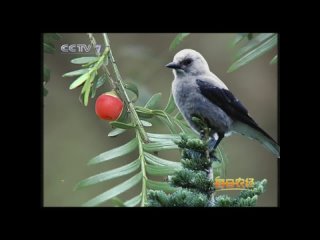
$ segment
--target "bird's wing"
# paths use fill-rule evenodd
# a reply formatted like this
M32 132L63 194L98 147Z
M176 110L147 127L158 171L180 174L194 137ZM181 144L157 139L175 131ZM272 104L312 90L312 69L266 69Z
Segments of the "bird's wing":
M199 87L201 94L204 96L214 104L221 108L224 112L234 120L238 122L246 125L250 127L249 129L245 129L246 135L253 137L260 141L270 149L274 153L279 156L280 148L276 142L262 129L258 126L256 122L250 117L246 108L242 104L230 91L226 89L220 88L207 81L202 80L200 79L196 79L197 84ZM258 133L262 134L265 138L261 137ZM240 133L244 133L241 130ZM239 126L239 124L236 125Z
M198 78L196 81L202 95L203 95L214 104L221 108L225 113L229 115L232 119L241 121L253 127L257 127L258 126L254 120L248 115L248 111L243 105L230 91L226 89L220 88L207 81L202 80Z

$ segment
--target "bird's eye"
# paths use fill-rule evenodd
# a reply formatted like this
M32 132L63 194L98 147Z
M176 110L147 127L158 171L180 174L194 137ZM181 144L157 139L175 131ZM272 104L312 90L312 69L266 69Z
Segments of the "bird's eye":
M192 63L192 59L189 58L182 61L183 66L184 65L188 65Z

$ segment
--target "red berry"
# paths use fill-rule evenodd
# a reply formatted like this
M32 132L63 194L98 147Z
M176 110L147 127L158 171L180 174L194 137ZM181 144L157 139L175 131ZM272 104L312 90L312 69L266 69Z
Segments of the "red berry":
M109 121L113 121L117 120L120 116L122 112L123 108L123 103L119 97L113 92L108 92L99 96L96 101L95 106L95 111L99 118Z

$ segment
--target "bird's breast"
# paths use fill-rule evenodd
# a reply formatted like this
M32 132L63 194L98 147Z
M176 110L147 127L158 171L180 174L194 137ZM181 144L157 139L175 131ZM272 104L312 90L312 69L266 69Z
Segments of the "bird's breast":
M199 98L200 91L199 90L198 86L194 83L190 81L186 80L184 81L175 79L172 84L172 91L174 99L176 104L179 108L184 105L189 103Z
M190 80L189 82L185 81L184 82L178 81L174 81L172 85L172 91L175 102L180 111L186 120L192 125L192 123L190 122L193 115L198 115L203 117L209 121L212 127L217 129L222 132L227 132L232 122L228 115L219 107L202 95L196 83L194 85Z

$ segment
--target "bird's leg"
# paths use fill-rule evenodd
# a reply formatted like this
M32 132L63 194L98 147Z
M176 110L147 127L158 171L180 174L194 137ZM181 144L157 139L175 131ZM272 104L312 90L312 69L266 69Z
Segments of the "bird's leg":
M219 159L215 157L214 153L216 152L214 151L217 147L223 138L224 136L224 134L218 133L214 133L210 139L208 143L208 151L210 156L209 157L215 161L219 161ZM213 181L214 181L214 174L213 167L210 167L208 174L208 178ZM215 196L215 191L211 194L210 199L210 205L213 206L215 205L214 194Z
M216 149L219 144L224 137L224 134L220 133L214 133L212 137L210 139L208 145L209 151L211 152Z
M214 149L216 149L218 145L224 137L224 134L222 133L218 133L218 138L216 143Z
M215 150L215 148L217 140L213 137L212 136L209 140L208 144L208 148L210 153Z
M209 159L213 159L213 161L219 161L219 159L215 157L214 152L214 151L217 147L219 143L220 143L224 136L224 134L220 133L214 133L210 139L209 140L208 145ZM209 178L212 179L213 179L213 172L212 168L211 168L208 174Z
M215 150L223 138L224 136L224 134L215 133L210 139L208 145L208 147L210 155L210 159L214 160L212 161L216 161L220 162L220 159L216 158L214 154L215 154Z

